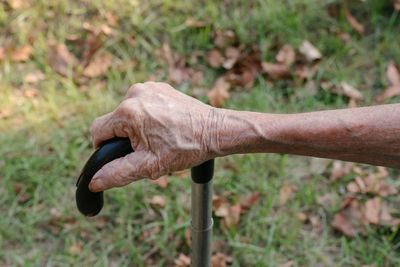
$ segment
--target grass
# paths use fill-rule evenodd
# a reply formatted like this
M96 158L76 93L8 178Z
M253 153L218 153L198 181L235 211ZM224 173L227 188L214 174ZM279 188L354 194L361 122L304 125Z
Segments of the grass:
M369 0L364 3L353 3L349 8L366 28L365 37L360 37L349 27L342 8L337 18L326 15L328 6L339 4L339 1L271 1L195 1L61 1L32 1L30 8L13 10L5 3L0 4L0 46L32 44L33 50L30 61L18 63L6 59L0 62L0 110L11 110L11 115L0 121L0 265L10 266L171 266L180 253L189 254L184 233L189 224L190 183L187 171L171 177L168 187L161 188L145 180L106 193L106 205L98 217L86 219L77 212L74 200L75 180L83 163L92 152L88 129L93 119L116 108L130 84L146 81L154 73L157 80L168 80L166 66L155 57L154 51L167 42L173 51L188 58L195 52L203 55L214 47L211 36L216 29L233 29L241 43L247 50L253 45L261 51L263 60L273 61L277 51L274 46L288 43L297 49L303 40L308 40L320 49L324 57L318 72L314 78L317 82L323 78L335 83L346 81L357 87L362 87L366 100L360 105L372 105L374 96L386 88L385 69L390 59L400 63L400 17L388 1ZM331 229L332 219L344 196L346 183L354 177L354 172L341 182L329 183L330 166L320 174L310 172L311 159L284 155L253 155L238 155L217 159L214 186L215 193L231 192L230 200L234 201L255 191L262 192L259 202L241 217L239 224L231 229L221 228L217 217L213 240L224 243L223 252L234 257L233 266L278 266L290 260L294 260L294 266L359 266L373 263L377 266L396 266L400 264L397 239L391 231L370 229L367 235L348 238ZM86 36L82 23L88 21L95 25L104 21L107 11L118 15L118 26L114 27L116 35L105 38L102 48L114 54L114 64L105 77L91 79L85 92L70 78L60 77L48 64L48 40L66 43L75 54L80 55L66 39L71 34ZM259 77L251 91L234 91L225 104L226 108L278 113L287 113L347 107L347 98L320 89L314 94L309 93L305 85L283 81L266 83L263 77ZM40 69L47 78L32 86L41 91L37 97L28 98L15 89L27 85L23 77L34 69ZM201 57L192 67L204 73L202 88L211 88L214 80L222 73L210 68ZM292 199L283 206L279 205L279 190L285 182L298 188ZM297 218L300 211L320 220L321 233ZM154 195L165 195L168 201L165 208L152 207L147 201ZM208 26L201 28L185 27L187 17L207 22ZM336 37L333 32L339 29L350 34L351 39L347 44ZM399 188L398 171L390 170L390 181ZM129 65L132 59L136 62L124 72L118 72L117 62ZM188 83L176 87L189 95L195 93ZM327 193L333 199L329 205L321 205L318 200ZM400 199L396 196L387 200L395 206ZM367 171L374 171L375 167L359 165ZM198 98L207 101L204 89ZM136 44L132 45L128 37L134 38ZM98 88L100 79L106 83ZM397 97L388 102L398 102Z

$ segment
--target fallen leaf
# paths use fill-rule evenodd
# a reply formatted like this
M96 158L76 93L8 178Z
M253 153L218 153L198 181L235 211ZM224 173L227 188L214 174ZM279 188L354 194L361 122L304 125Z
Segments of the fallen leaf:
M295 66L295 75L300 79L298 80L302 81L305 79L309 79L313 77L317 71L319 66L318 62L315 63L299 64Z
M287 78L291 76L290 70L289 69L287 65L283 64L275 64L267 62L262 62L262 68L264 72L268 74L270 78L274 79L278 79Z
M349 196L351 197L346 197L343 201L341 206L342 210L334 216L332 223L332 227L337 230L350 237L351 237L361 232L361 224L366 222L364 218L363 207L358 201L358 197Z
M82 47L83 49L81 60L81 64L84 68L88 65L92 58L101 47L103 42L101 40L96 34L88 34L86 38Z
M276 56L276 61L279 63L283 64L290 65L294 63L296 59L295 51L293 49L291 45L287 44L283 46Z
M320 174L324 173L324 172L330 163L331 161L331 159L321 158L311 157L310 166L310 173L313 174Z
M386 77L390 84L393 85L400 85L400 72L398 67L394 61L390 61L387 67L386 73Z
M279 267L292 267L293 266L295 262L292 260L291 260L287 262L278 266Z
M6 55L5 48L1 47L0 48L0 60L4 60Z
M50 47L48 56L50 65L53 69L55 71L61 75L67 77L70 73L70 68L72 68L72 66L76 65L78 61L74 55L69 52L67 46L64 44L51 44Z
M155 180L151 180L151 183L157 185L158 185L162 188L168 187L166 186L170 183L169 182L168 178L164 177L162 177L160 178Z
M211 105L215 107L219 107L223 105L224 104L226 99L230 97L228 91L230 87L230 83L226 82L224 78L218 78L216 82L214 88L207 93L208 98Z
M237 225L240 219L241 209L241 205L239 202L234 205L229 207L227 216L224 217L223 220L224 225L229 229L230 228Z
M300 212L297 214L297 218L302 222L306 222L308 220L308 216L304 213Z
M73 240L72 243L68 249L68 252L72 255L78 255L82 253L83 244L81 242L77 242Z
M346 175L349 174L354 163L346 162L344 167L343 164L343 163L344 162L335 160L333 163L330 179L331 182L335 182L339 180Z
M249 208L257 203L261 194L260 192L255 192L247 196L239 201L241 204L242 208L242 212L246 212Z
M102 24L100 28L102 33L104 33L104 35L109 36L114 34L114 30L106 24Z
M334 217L332 223L332 227L337 230L341 232L350 237L351 237L357 234L359 231L358 229L354 227L348 219L340 213L336 213Z
M365 217L370 223L377 224L379 223L379 218L381 201L380 197L375 197L371 199L368 199L365 204Z
M212 67L217 68L221 67L225 60L221 54L218 50L211 50L205 55L205 59L208 64Z
M156 206L158 206L162 208L165 207L167 199L165 196L161 195L155 195L155 197L154 195L150 201L150 204Z
M185 25L188 27L204 27L208 25L209 24L203 21L199 21L195 19L191 18L189 18L185 21Z
M83 74L88 77L93 78L98 76L105 75L107 72L112 63L112 54L107 52L104 52L94 57L92 61L87 65L83 71Z
M364 34L364 26L357 21L352 15L346 5L345 8L345 15L348 22L353 29L361 36Z
M12 113L11 109L0 109L0 119L4 119L10 116Z
M107 23L112 26L117 26L118 24L118 16L117 16L109 11L107 11L105 15L106 17Z
M31 1L27 0L9 0L7 1L11 8L15 9L19 9L23 8L25 9L30 7L31 5Z
M239 49L234 47L228 47L225 51L226 60L223 63L223 67L226 69L231 69L235 64L240 57L241 55L241 53Z
M313 234L315 235L319 235L321 234L323 230L321 221L319 216L310 216L310 218L309 219L313 228L312 229Z
M28 193L24 193L20 195L19 195L18 199L18 203L19 203L21 204L26 202L30 199L30 195Z
M381 225L390 226L399 226L400 222L400 219L398 218L393 218L390 213L389 208L383 203L381 203L381 207L379 221Z
M363 100L364 98L364 97L361 92L356 89L345 82L341 82L341 87L343 91L343 94L348 97L352 99L359 100Z
M174 84L179 85L189 80L192 76L194 72L192 69L187 67L184 58L181 58L176 61L174 65L169 67L168 69L168 73L170 81Z
M50 209L50 214L52 218L52 219L57 220L61 218L61 212L55 208L54 207Z
M211 257L211 266L216 267L226 267L226 265L232 263L234 259L234 258L223 253L219 252L216 253L216 254Z
M292 196L295 191L295 187L292 185L286 183L280 188L280 192L279 205L281 206L285 205L287 202Z
M216 30L214 33L214 43L217 47L221 48L225 48L235 43L236 39L236 35L235 35L234 31L230 30L223 30L225 31L220 30Z
M356 182L353 181L349 183L346 187L347 191L353 193L358 193L360 192L360 188L358 186Z
M389 195L396 195L398 192L399 191L395 188L387 184L382 181L378 181L377 184L374 189L374 193L383 197L385 197Z
M300 47L299 50L300 54L304 57L306 61L310 63L318 61L322 59L322 56L318 49L313 46L309 41L304 41Z
M175 267L189 267L190 265L190 258L184 254L182 253L180 253L178 259L175 259L174 261Z
M395 10L400 11L400 1L398 0L392 0L393 4Z
M45 77L45 75L40 70L36 70L36 71L29 73L26 76L25 74L24 81L27 83L36 84L38 82L44 79Z
M29 45L24 45L24 46L20 48L13 51L11 57L12 61L17 62L25 61L28 59L29 59L32 49L33 48Z

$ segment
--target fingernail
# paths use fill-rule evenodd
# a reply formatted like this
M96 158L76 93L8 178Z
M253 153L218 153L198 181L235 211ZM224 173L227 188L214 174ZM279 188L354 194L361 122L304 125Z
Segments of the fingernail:
M98 178L93 178L89 185L89 189L94 192L102 191L101 190L101 189L103 186L103 180L104 179L96 177Z

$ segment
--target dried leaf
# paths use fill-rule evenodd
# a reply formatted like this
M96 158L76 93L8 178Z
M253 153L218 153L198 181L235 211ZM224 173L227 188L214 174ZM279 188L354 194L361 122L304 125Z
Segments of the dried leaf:
M221 54L218 50L212 50L208 52L205 57L206 62L211 66L215 68L217 68L221 67L225 60Z
M313 46L309 41L304 41L300 47L299 50L300 54L306 59L306 61L310 63L318 61L322 59L322 56L318 49Z
M295 66L295 73L298 78L302 81L305 79L309 79L313 77L317 71L318 69L319 64L317 63L313 63L311 64L300 64Z
M68 252L72 255L78 255L82 253L83 246L84 245L80 242L73 241L71 245L68 249Z
M165 196L161 195L155 195L155 197L154 195L150 201L150 204L161 207L161 208L165 207L167 199Z
M400 73L399 69L394 61L390 61L387 67L386 74L387 79L391 85L396 86L400 85Z
M63 76L68 76L71 67L77 64L78 61L74 55L69 52L67 46L64 44L52 44L51 43L48 57L49 59L49 63L53 70Z
M184 254L182 253L180 253L178 259L174 259L175 267L190 267L190 258Z
M231 69L235 64L240 57L241 55L241 53L239 49L234 47L228 47L225 51L226 60L223 63L223 67L226 69Z
M293 266L295 262L292 260L289 261L283 264L278 266L279 267L292 267Z
M19 203L21 204L26 202L30 199L30 195L26 193L21 194L18 198L18 203Z
M211 262L213 267L226 267L226 265L232 263L234 259L230 256L227 256L226 254L219 252L216 253L216 254L211 257Z
M0 48L0 60L4 60L6 55L5 48L1 47Z
M398 86L390 86L382 93L375 98L375 100L377 103L381 103L388 99L389 99L395 96L400 96L400 85L396 85Z
M400 0L392 0L393 4L395 10L400 11Z
M29 59L32 49L33 48L29 45L24 45L24 46L14 51L13 52L11 56L12 61L17 62L25 61L28 59Z
M112 26L117 26L118 24L118 17L112 13L108 11L108 13L107 11L105 15L106 17L107 23Z
M155 180L151 180L151 183L157 185L158 185L162 188L168 187L166 186L170 183L169 182L168 178L164 177L162 177L160 178Z
M282 206L286 204L287 202L292 196L295 191L295 187L292 185L285 183L280 189L280 194L279 205Z
M343 233L347 236L351 237L355 235L359 232L351 223L348 219L340 213L336 213L333 219L332 226L335 229Z
M52 218L52 219L57 220L61 218L61 212L55 208L54 207L50 209L50 214Z
M189 18L185 21L185 25L188 27L204 27L208 25L209 24L203 21L199 21L195 19L191 18Z
M364 98L361 92L356 89L345 82L341 82L341 86L343 91L343 94L352 99L359 100L363 100Z
M305 222L308 220L308 216L304 213L300 212L297 214L297 217L300 221Z
M15 9L19 9L23 8L26 9L30 7L31 5L31 1L27 0L8 0L8 4L9 4L11 8Z
M269 75L272 79L278 79L287 78L291 76L290 70L289 69L287 65L283 64L275 64L266 62L262 62L262 67L263 71Z
M234 205L229 207L228 210L228 215L223 218L223 222L226 227L229 228L230 228L237 225L239 221L241 212L241 205L239 202Z
M377 224L379 223L379 218L381 201L380 197L375 197L371 199L368 199L365 204L365 217L370 223Z
M211 105L215 107L219 107L223 105L224 104L226 99L230 97L228 91L230 87L230 85L223 77L218 79L217 80L214 87L214 88L207 93L208 98Z
M348 22L353 29L361 36L364 34L364 26L357 21L352 15L348 9L346 5L345 8L345 15Z
M347 162L344 167L342 161L337 161L337 160L333 162L332 173L331 171L330 180L331 182L335 182L339 180L346 175L349 174L353 165L353 163Z
M87 66L83 71L83 74L88 77L92 78L106 74L108 70L112 63L112 54L108 53L109 52L104 52L94 57L93 59Z
M235 33L231 30L226 30L224 31L220 30L216 30L214 34L214 43L217 47L221 48L225 48L231 45L236 42L236 37Z
M276 61L279 63L283 64L290 65L294 63L296 59L295 51L293 49L291 45L287 44L283 46L276 56Z
M36 70L36 71L29 73L26 76L25 74L24 81L27 83L36 84L38 82L44 79L45 77L45 75L40 70Z
M313 229L312 231L314 235L319 235L321 234L323 230L320 218L319 216L311 216L309 219L312 225Z
M241 203L243 211L249 208L257 203L261 194L260 192L255 192L247 196L239 201Z
M102 42L96 34L88 34L88 35L83 45L83 49L81 61L81 64L84 68L88 65L92 58L95 54L101 47L102 46Z

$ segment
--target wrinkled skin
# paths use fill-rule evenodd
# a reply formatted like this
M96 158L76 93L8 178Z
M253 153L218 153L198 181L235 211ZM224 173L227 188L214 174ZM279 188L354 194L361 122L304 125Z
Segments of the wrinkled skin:
M97 148L102 141L115 137L130 137L132 147L135 152L124 157L113 161L103 167L93 178L89 188L93 191L98 191L113 187L123 186L133 181L144 178L150 178L154 179L171 172L184 169L201 163L215 156L209 142L213 127L210 122L215 121L216 109L197 100L183 94L164 83L147 82L133 85L128 91L124 100L114 111L95 120L91 128L94 146Z
M109 188L123 186L133 181L144 178L157 178L168 173L197 165L211 158L239 153L283 153L336 159L397 168L400 167L400 104L396 104L295 114L270 114L214 108L181 93L165 83L148 82L143 84L136 84L130 88L124 100L114 111L95 120L91 128L94 146L97 147L101 142L114 137L129 137L135 152L106 164L93 178L89 187L93 191L101 191Z

